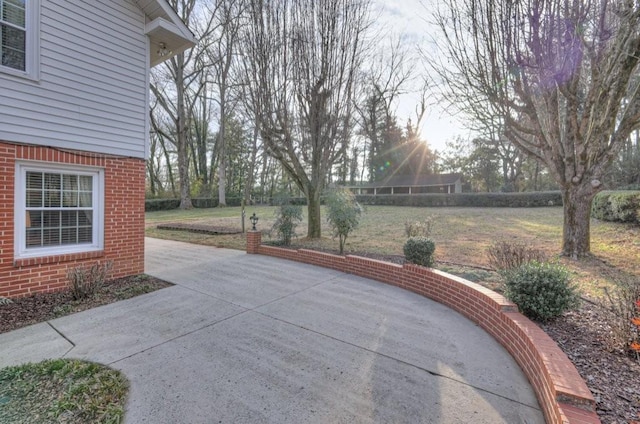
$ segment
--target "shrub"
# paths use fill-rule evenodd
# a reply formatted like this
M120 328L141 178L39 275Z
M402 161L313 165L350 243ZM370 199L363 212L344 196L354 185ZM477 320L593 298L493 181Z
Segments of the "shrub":
M600 304L608 313L608 323L611 329L611 338L609 342L612 348L620 348L625 349L629 348L634 341L639 341L640 329L634 324L634 320L640 312L640 307L636 304L640 298L640 281L631 276L616 280L612 289L604 288L605 294L604 302Z
M569 272L560 264L531 261L511 270L503 271L505 296L512 301L519 307L523 314L532 319L542 321L548 321L577 306L579 302L579 297L575 286L569 282Z
M112 261L108 261L102 264L97 263L89 267L78 266L69 269L67 275L70 291L74 300L80 300L89 298L95 295L103 286L113 265Z
M547 255L542 251L528 246L524 244L505 242L505 241L493 243L487 250L489 265L499 271L517 268L527 263L534 261L542 263L548 261Z
M597 194L594 199L592 206L592 217L600 220L618 222L630 222L640 224L640 191L604 191Z
M408 262L427 267L432 267L434 263L434 259L433 255L435 251L435 244L431 239L424 237L418 236L416 237L410 237L405 243L403 248L405 257Z
M285 200L275 209L275 217L276 219L272 227L271 231L276 233L278 237L281 241L282 245L289 246L291 243L292 238L296 236L295 230L299 223L303 220L302 206L290 204Z
M346 189L332 189L328 194L325 199L327 215L327 220L333 231L333 235L339 237L339 253L343 253L346 240L349 234L358 227L360 218L362 213L362 209L359 203L355 199L355 195L350 191Z
M429 238L431 235L433 224L436 217L429 215L421 221L405 221L405 234L408 238L412 237L421 236Z

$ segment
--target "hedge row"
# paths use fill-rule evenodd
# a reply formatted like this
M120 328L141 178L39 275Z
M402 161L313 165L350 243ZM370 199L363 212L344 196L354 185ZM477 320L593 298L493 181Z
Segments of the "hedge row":
M360 204L373 205L432 207L525 207L562 206L561 192L556 191L548 192L500 193L468 193L446 194L430 194L410 195L406 194L386 195L357 195L356 199ZM179 208L179 199L151 199L145 201L145 211L169 210ZM209 208L218 206L217 199L196 198L191 199L195 208ZM306 199L301 197L287 199L289 203L297 205L306 205ZM227 197L227 206L241 206L241 198L231 198ZM267 201L268 205L278 205L282 200L274 198Z
M606 221L623 222L628 222L640 224L640 191L604 191L597 194L594 199L592 206L592 217L598 219Z
M558 206L562 206L562 199L560 191L544 192L504 193L468 193L446 194L400 195L360 195L356 196L359 203L369 205L419 206L430 207L525 207Z
M177 209L180 205L180 199L145 199L145 212L167 210ZM218 206L218 198L192 198L192 203L195 208L212 208ZM226 206L241 206L242 198L238 197L226 197Z

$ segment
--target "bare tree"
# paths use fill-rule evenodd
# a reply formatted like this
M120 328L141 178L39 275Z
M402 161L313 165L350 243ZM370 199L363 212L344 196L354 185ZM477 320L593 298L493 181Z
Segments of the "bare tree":
M504 119L505 136L520 149L545 164L562 190L564 208L562 253L575 259L590 253L590 208L594 195L602 188L602 177L633 130L640 127L640 92L637 78L640 55L640 8L636 2L620 0L442 0L444 7L436 13L436 21L443 36L444 58L436 69L447 84L449 99L467 109L484 108Z
M389 47L378 50L368 61L368 68L364 73L361 97L355 105L359 127L359 132L364 138L365 144L362 150L367 159L362 169L367 168L370 182L375 180L380 162L384 163L385 159L384 155L394 148L390 135L397 133L397 118L395 114L396 102L401 95L407 92L408 85L411 81L411 75L414 63L409 59L406 47L403 47L401 36L394 39L389 38Z
M365 32L368 25L369 0L273 0L268 2L252 1L249 6L249 21L244 47L249 95L255 111L258 128L268 153L279 161L297 187L305 194L308 202L308 238L321 237L320 197L329 173L346 149L351 135L353 96L358 71L361 63Z
M229 97L233 84L233 67L238 51L240 31L243 24L243 13L246 6L246 0L217 0L214 7L208 6L213 22L213 29L207 38L206 59L210 67L209 73L217 92L216 100L219 107L219 126L216 149L218 154L218 200L220 206L226 206L226 174L227 170L226 143L226 124L229 113Z
M171 140L176 144L178 164L178 173L180 188L180 209L188 209L192 207L190 191L189 166L189 134L193 129L191 122L193 118L193 111L199 97L206 87L205 80L201 75L206 64L202 59L204 45L178 54L154 70L151 91L162 110L171 119L172 127L160 135ZM196 0L170 0L170 4L178 13L181 19L191 27L196 29L198 40L202 37L206 38L212 28L212 18L206 16L202 19L197 19L198 12ZM157 126L154 130L161 131Z

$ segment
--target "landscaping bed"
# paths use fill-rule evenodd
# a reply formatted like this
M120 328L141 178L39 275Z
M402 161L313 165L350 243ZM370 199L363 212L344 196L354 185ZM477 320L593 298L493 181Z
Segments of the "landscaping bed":
M549 323L539 325L558 345L570 359L590 389L596 402L596 410L603 424L640 424L640 362L634 359L625 352L613 349L607 343L610 331L604 311L599 307L584 301L579 309L566 313L558 319Z
M130 298L170 286L171 284L151 276L145 274L115 279L108 282L93 296L83 300L74 300L68 290L51 293L39 293L31 296L15 299L10 304L0 304L0 333L17 329L29 325L53 319L99 306Z

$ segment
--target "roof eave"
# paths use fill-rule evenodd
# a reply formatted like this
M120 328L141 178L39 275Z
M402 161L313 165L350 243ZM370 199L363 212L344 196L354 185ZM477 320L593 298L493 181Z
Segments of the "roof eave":
M151 46L150 53L150 67L155 66L186 50L195 46L196 41L192 34L186 34L180 30L179 26L162 18L156 18L145 26L145 34L149 37Z
M166 0L135 0L138 5L148 18L148 22L145 26L145 34L150 38L150 67L155 66L186 50L195 46L197 41L194 35L184 23L175 11Z

